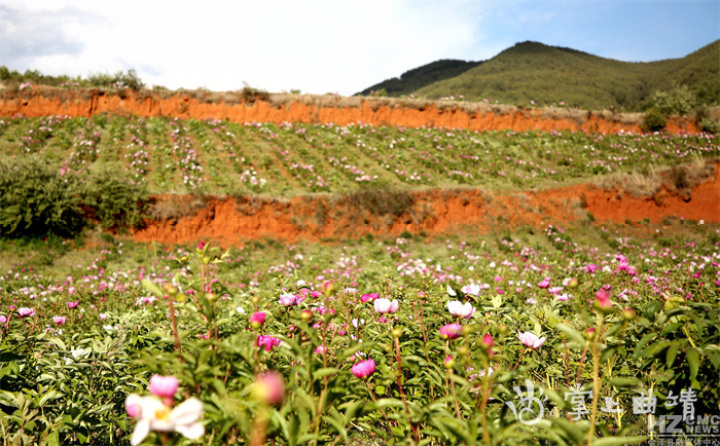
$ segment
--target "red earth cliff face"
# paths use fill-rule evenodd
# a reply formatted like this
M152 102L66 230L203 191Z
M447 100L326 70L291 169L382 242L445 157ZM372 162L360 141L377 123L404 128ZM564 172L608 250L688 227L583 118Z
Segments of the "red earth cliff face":
M577 119L548 117L542 109L517 109L507 112L484 112L470 113L458 107L439 108L435 104L417 108L394 105L382 105L382 101L370 99L355 102L360 106L342 106L339 98L333 107L333 99L319 99L317 104L310 104L299 101L291 101L281 105L273 105L269 102L261 101L228 104L223 101L215 102L197 99L186 94L176 94L165 97L157 95L141 95L130 91L119 94L111 94L95 91L79 91L63 90L54 93L3 92L0 96L0 116L10 116L18 114L30 116L68 115L74 117L87 117L102 113L134 115L141 117L160 116L201 119L205 118L226 119L235 122L267 122L332 123L342 125L360 122L368 124L414 127L432 127L463 128L473 130L509 130L516 131L539 130L543 131L562 130L576 130L606 133L628 132L641 133L640 124L626 123L587 113ZM667 132L699 132L695 121L671 119L667 127Z
M240 205L232 199L210 198L205 207L193 215L173 221L149 221L144 229L134 232L136 241L156 241L164 243L190 243L198 239L212 239L224 247L248 240L266 237L292 241L302 239L317 241L326 238L358 237L366 234L383 235L398 235L407 230L412 233L442 234L461 230L482 232L499 225L510 228L526 225L540 227L549 224L563 224L587 218L587 211L599 222L609 221L621 223L627 220L637 221L647 218L653 222L661 222L665 217L674 216L690 220L720 223L720 165L716 165L714 178L694 187L689 198L680 196L664 187L652 197L635 198L618 189L604 190L588 184L534 192L490 193L476 189L436 190L414 193L414 203L399 217L371 215L368 211L353 209L340 202L328 203L328 199L300 197L288 201L268 200L264 202Z

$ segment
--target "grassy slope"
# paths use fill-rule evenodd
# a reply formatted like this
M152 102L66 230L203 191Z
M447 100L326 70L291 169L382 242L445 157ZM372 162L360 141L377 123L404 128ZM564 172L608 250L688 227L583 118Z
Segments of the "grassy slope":
M717 62L720 55L720 39L683 58L646 63L623 62L599 57L571 49L554 47L532 42L520 43L489 60L452 78L438 81L414 91L418 95L432 99L451 96L464 95L467 100L481 100L486 98L502 103L527 104L532 100L539 105L564 102L568 105L589 109L596 107L606 108L611 105L637 111L653 91L670 89L675 85L687 84L702 103L717 104L720 97L720 67ZM414 84L423 84L423 80L413 79Z

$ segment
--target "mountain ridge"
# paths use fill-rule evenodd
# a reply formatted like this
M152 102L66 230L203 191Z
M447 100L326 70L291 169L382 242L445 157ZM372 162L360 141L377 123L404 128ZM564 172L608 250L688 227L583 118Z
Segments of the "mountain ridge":
M433 62L407 71L398 78L389 79L362 90L358 95L365 95L384 89L388 96L413 95L433 99L448 97L460 97L470 101L496 101L500 103L523 105L533 104L544 105L558 104L583 108L623 108L630 111L643 110L646 103L656 90L665 91L681 85L687 85L697 99L698 104L720 105L720 39L709 44L681 58L644 62L629 62L597 56L577 49L548 45L533 41L519 42L490 59L476 62L447 59ZM425 73L431 73L434 79Z

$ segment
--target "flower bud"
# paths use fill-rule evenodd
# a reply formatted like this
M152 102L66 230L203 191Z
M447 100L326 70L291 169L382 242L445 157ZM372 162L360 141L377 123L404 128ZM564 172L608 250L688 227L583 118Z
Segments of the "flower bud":
M392 330L392 336L396 338L398 338L402 336L403 332L401 328L400 328L397 327Z
M306 323L308 323L312 321L313 317L313 312L310 310L306 309L301 311L300 316L301 320L302 320Z
M449 355L445 357L444 364L445 368L449 370L454 368L455 362L454 358L451 356Z
M268 405L275 405L281 403L284 398L285 392L285 385L283 377L280 373L273 371L269 371L257 377L257 381L253 386L251 392L251 397Z
M631 308L627 307L629 308L625 308L622 312L622 316L624 320L629 321L634 320L636 316L635 311Z
M588 340L591 340L595 339L596 335L597 334L595 329L593 328L589 328L583 332L583 337Z
M176 286L169 282L167 282L163 284L163 288L165 291L169 296L173 296L177 294L178 290Z
M494 341L492 335L488 334L484 334L482 339L481 342L481 346L486 349L488 349L494 346Z
M266 313L262 312L257 312L252 314L249 321L251 326L256 329L260 328L263 324L266 317Z
M468 346L463 345L458 348L458 354L460 354L462 356L466 356L468 355L470 350Z

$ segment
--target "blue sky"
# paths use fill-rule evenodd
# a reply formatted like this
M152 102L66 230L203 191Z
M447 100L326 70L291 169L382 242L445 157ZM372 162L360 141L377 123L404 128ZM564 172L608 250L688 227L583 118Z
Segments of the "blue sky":
M622 61L649 61L682 57L720 38L720 2L716 0L639 1L587 0L549 1L303 1L160 1L156 0L92 1L0 1L0 64L16 70L36 69L47 74L86 75L135 69L147 85L162 85L171 89L204 87L216 91L241 89L245 84L272 92L299 90L306 93L350 95L383 80L438 59L486 60L521 41L532 40L555 46L563 46Z

